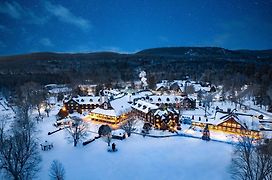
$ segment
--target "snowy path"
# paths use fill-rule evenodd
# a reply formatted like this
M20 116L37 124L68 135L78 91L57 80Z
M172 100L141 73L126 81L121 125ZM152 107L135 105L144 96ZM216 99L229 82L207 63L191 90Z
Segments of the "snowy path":
M249 106L243 103L241 103L235 102L240 105L247 106L252 110L258 112L267 116L271 118L272 118L272 113L267 112L261 109L258 109L253 107L249 105ZM235 103L234 100L233 103Z
M272 117L271 113L268 113L262 110L250 107L250 109L256 111L269 117L272 118Z
M144 135L145 134L134 132L132 132L132 133L137 135L150 137L155 138L162 138L177 137L182 137L191 138L198 139L202 140L202 138L198 136L190 135L191 134L180 133L169 135L152 135L148 134ZM236 144L235 142L225 141L216 139L212 139L211 137L210 141L218 142L223 143L235 145Z

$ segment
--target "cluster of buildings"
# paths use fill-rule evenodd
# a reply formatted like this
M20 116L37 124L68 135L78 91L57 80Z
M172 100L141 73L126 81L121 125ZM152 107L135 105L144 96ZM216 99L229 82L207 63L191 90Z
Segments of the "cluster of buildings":
M215 89L216 88L209 83L198 82L187 80L176 80L170 81L166 80L162 80L161 82L156 84L156 91L162 92L162 93L167 91L175 94L177 93L181 94L185 94L188 92L200 92L198 91L207 92L214 91Z
M99 96L77 96L64 99L64 105L59 114L60 116L70 114L74 112L82 113L84 112L88 112L86 119L93 121L101 122L117 126L125 122L131 118L141 118L146 121L152 124L155 128L164 130L169 129L180 129L179 117L179 113L178 109L182 108L191 109L195 108L196 101L185 96L165 95L156 95L151 92L152 91L146 90L133 93L127 93L121 92L117 93L116 90L112 91L106 91L101 91Z
M194 83L187 81L173 81L171 82L163 81L159 84L158 82L156 91L144 90L136 92L127 90L122 92L118 90L106 90L100 91L99 96L82 96L66 97L63 102L64 106L59 113L60 116L67 116L67 115L75 112L82 113L87 113L84 119L87 120L104 123L117 127L122 124L133 118L136 118L147 122L156 129L165 130L169 130L173 132L177 131L181 129L181 123L189 124L194 127L199 127L203 128L208 127L210 130L242 135L248 135L256 138L260 137L259 118L253 115L240 113L234 110L232 111L224 111L221 109L217 109L212 117L203 116L192 113L192 115L186 119L182 118L181 112L187 110L194 110L196 107L196 100L185 95L183 88ZM195 90L208 92L212 90L210 84L201 85L196 83ZM165 93L161 94L162 88L163 88L176 92L174 93L167 94ZM92 89L92 93L96 90Z

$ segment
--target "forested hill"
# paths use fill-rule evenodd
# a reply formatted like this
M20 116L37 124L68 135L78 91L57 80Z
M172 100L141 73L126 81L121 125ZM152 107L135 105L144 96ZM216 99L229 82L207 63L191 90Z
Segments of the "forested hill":
M141 55L158 56L172 57L194 59L203 59L210 58L213 60L221 60L242 61L249 61L260 62L259 60L265 60L271 61L272 59L272 50L230 50L222 48L214 47L171 47L167 48L156 48L143 50L135 54Z
M163 47L161 48L156 48L146 49L138 52L134 54L121 54L113 52L104 52L82 53L62 53L46 52L42 52L26 54L10 56L0 56L0 61L13 61L20 60L18 61L27 60L72 60L76 59L80 61L80 60L97 59L97 60L102 59L108 59L121 57L128 56L145 56L180 58L184 58L188 60L199 60L209 58L212 60L221 60L244 61L254 61L259 62L264 61L268 61L268 62L272 60L272 50L230 50L222 48L216 47Z
M193 79L200 80L211 81L215 83L221 83L224 81L228 81L236 77L239 77L238 83L251 83L255 82L259 83L272 81L272 50L253 51L251 50L230 50L222 48L210 47L172 47L170 48L160 48L148 49L132 54L122 54L111 52L79 53L60 53L46 52L0 57L0 85L9 86L14 86L29 81L35 81L42 84L53 83L68 83L74 81L90 80L96 82L109 83L115 81L126 81L138 79L139 70L145 70L150 78L154 81L164 79L180 79L189 74Z

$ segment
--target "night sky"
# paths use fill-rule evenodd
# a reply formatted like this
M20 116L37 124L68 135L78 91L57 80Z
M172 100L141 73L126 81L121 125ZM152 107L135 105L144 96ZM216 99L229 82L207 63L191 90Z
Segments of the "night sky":
M174 0L79 0L65 0L61 1L45 0L0 0L0 55L16 54L43 51L70 52L115 51L125 53L135 52L146 48L170 46L217 46L232 49L272 49L272 0Z

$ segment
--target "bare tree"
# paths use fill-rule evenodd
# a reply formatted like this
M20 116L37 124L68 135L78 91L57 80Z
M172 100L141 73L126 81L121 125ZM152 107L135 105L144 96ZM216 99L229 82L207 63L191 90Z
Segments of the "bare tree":
M195 89L193 85L188 85L190 86L186 86L185 91L185 93L190 94L191 94L195 93Z
M205 110L205 116L207 116L207 107L209 109L213 99L213 95L211 94L206 94L203 98L203 103Z
M245 100L245 97L249 94L249 90L247 89L239 92L238 93L236 96L237 103L238 103L240 107L241 109L241 106Z
M136 130L136 125L138 121L136 118L130 118L132 119L128 119L126 123L122 125L121 124L121 129L125 130L128 135L128 136L132 135L130 134Z
M65 170L63 164L56 160L54 160L51 164L50 172L49 175L52 180L64 180L65 174Z
M234 152L230 169L230 172L234 180L270 180L272 177L272 144L271 142L267 143L261 143L261 141L256 141L258 142L254 143L254 140L248 137L241 137L239 143L236 147L234 151Z
M45 101L46 95L46 91L42 86L38 84L33 82L29 82L20 87L20 94L21 98L30 103L32 107L37 109L39 116L41 116L41 110L44 99Z
M31 120L28 115L28 107L20 107L17 113L17 118L13 124L12 129L7 129L5 130L3 125L0 131L1 135L0 136L0 168L4 171L6 178L11 178L17 180L21 180L30 179L34 178L39 169L39 164L41 160L38 149L36 139L34 135L34 124Z
M47 116L48 118L49 116L49 114L51 110L49 105L46 103L45 111Z
M78 142L87 136L87 125L81 118L77 117L73 116L75 117L70 118L72 119L72 123L70 125L67 129L69 133L73 140L74 146L76 147Z

